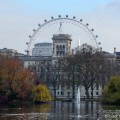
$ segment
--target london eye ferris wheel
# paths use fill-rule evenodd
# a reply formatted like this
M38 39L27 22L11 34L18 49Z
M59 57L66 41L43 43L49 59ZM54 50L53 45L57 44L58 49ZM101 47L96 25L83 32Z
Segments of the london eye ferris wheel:
M35 43L46 42L51 42L52 44L52 38L54 34L67 34L71 35L72 41L72 45L71 43L72 48L74 48L78 46L78 42L80 42L81 45L87 43L87 44L95 47L98 48L98 44L97 39L98 35L94 35L94 29L89 27L89 25L88 23L84 24L82 19L77 20L75 16L74 15L71 19L67 14L65 17L62 17L60 14L57 18L51 17L50 21L45 19L43 24L38 24L38 28L37 29L33 29L33 34L28 36L30 40L27 43L26 41L27 49L26 51L27 55L31 55L32 48L33 48Z

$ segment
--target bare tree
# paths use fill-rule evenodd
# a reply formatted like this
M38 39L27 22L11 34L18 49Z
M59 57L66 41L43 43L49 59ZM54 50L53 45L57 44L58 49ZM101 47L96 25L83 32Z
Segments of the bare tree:
M91 46L90 46L86 44L84 44L75 54L66 58L65 61L66 62L65 69L67 71L64 71L68 74L69 78L69 82L73 83L72 84L73 92L73 98L75 98L74 94L75 86L76 83L79 84L83 85L85 89L87 98L89 98L89 90L91 87L91 95L93 99L93 91L95 87L95 85L100 83L101 79L100 80L101 72L103 69L106 70L105 65L106 67L107 62L106 58L96 49ZM107 74L106 71L104 74L105 76L108 76L106 75L105 74Z
M64 80L64 83L66 80L66 84L69 86L69 85L72 86L72 99L75 99L75 85L77 81L78 72L77 69L77 63L76 65L77 61L75 58L75 56L67 56L64 60L64 67L63 71L65 72L65 76L63 80Z

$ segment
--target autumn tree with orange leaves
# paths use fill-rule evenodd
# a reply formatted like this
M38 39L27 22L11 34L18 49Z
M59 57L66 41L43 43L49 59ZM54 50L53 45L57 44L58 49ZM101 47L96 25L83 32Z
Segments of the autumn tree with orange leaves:
M22 62L18 59L14 57L10 57L6 56L6 58L5 56L3 61L0 57L1 62L0 60L0 68L1 66L0 72L1 84L3 91L5 91L7 97L11 99L24 99L28 98L28 94L29 95L34 84L34 78L33 76L28 69L24 69Z

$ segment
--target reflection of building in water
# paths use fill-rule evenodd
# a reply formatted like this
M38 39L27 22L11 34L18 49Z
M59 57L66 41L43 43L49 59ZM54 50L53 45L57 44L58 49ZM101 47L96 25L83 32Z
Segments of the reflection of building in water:
M65 120L89 120L91 119L88 119L92 117L92 119L99 120L99 119L98 119L96 118L100 116L102 118L102 116L101 112L102 106L100 102L94 102L96 101L92 102L88 101L82 102L81 101L80 106L78 105L74 102L70 103L71 102L62 102L56 101L58 102L55 102L51 105L54 105L54 108L52 109L56 109L52 111L56 111L54 112L58 114L56 115L62 116L61 119L62 120L64 120L63 118L65 117ZM78 107L80 107L80 113L79 115L78 113ZM80 117L78 117L78 115L82 116ZM96 115L98 114L99 116ZM68 118L66 117L69 116ZM112 110L111 112L113 112ZM102 120L101 118L100 120L101 120Z
M62 80L67 77L66 76L65 72L60 69L58 69L57 64L59 59L61 63L62 62L62 58L66 55L71 55L72 53L71 46L71 42L72 40L70 35L66 34L57 34L52 36L54 37L52 38L53 42L53 46L52 47L52 43L39 43L35 44L35 46L33 50L33 56L21 56L20 59L22 59L24 62L24 67L28 67L35 70L38 75L39 79L40 80L44 80L49 87L51 88L52 92L55 92L57 98L62 98L67 97L71 98L72 96L73 88L73 84L69 83L67 83L67 85L62 82L59 81L63 81ZM95 98L101 96L102 88L100 85L96 84L93 85L94 89L93 92L90 86L89 91L90 98L91 97L93 93L93 96ZM87 97L86 96L85 89L81 84L81 98ZM115 57L110 55L111 54L106 54L106 55L110 60L112 59L113 61ZM78 85L76 83L75 85L75 94L77 93L77 89ZM80 47L80 44L77 45Z

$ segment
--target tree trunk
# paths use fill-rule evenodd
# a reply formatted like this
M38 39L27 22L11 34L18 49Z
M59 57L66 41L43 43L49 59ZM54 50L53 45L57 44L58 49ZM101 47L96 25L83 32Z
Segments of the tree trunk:
M54 97L56 100L56 83L52 83L55 85L53 85Z
M86 95L87 99L91 98L89 96L89 91L87 87L85 87Z
M93 87L93 83L92 82L91 89L91 99L93 99L93 89L94 91Z
M75 99L75 84L73 80L72 83L72 91L73 89L72 99Z

